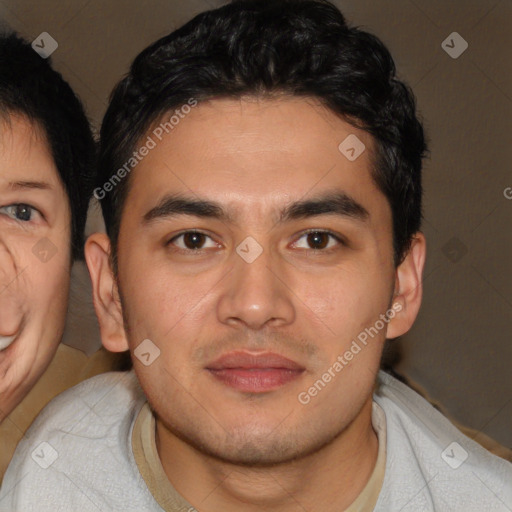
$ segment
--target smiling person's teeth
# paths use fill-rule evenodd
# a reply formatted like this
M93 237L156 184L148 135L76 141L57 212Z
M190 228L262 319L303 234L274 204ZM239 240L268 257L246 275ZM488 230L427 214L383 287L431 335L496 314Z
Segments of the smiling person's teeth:
M16 337L16 335L12 335L14 336L0 336L0 351L3 350L9 346L13 343Z

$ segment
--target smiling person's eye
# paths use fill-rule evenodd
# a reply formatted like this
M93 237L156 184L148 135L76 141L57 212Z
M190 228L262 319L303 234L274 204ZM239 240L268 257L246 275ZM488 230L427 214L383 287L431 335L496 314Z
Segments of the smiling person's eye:
M329 231L317 230L310 230L302 235L298 240L304 239L309 247L299 247L308 250L320 250L322 251L331 249L337 245L345 245L345 243L340 237ZM295 242L293 246L297 246L297 242Z
M204 233L197 231L188 231L179 234L172 238L167 244L173 244L182 250L197 251L204 249L203 245L206 238L212 240L213 247L218 246L209 236ZM181 244L176 242L181 239Z
M21 203L17 204L13 204L1 207L0 208L0 215L5 215L10 218L21 222L29 222L37 219L42 217L42 216L37 209L27 204Z

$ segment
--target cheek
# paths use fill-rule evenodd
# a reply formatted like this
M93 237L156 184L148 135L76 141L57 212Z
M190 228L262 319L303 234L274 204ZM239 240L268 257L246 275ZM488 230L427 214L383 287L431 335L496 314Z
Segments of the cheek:
M168 329L174 325L178 320L193 313L196 309L204 311L205 303L203 299L207 300L208 290L212 289L218 279L211 274L207 275L185 276L178 274L169 262L162 263L141 259L133 252L129 258L119 262L119 280L122 284L122 296L127 316L148 325L159 326ZM145 269L140 273L139 268Z
M169 278L166 282L165 278L153 283L150 279L144 279L144 283L134 289L132 284L131 294L127 289L123 288L123 303L125 307L125 320L128 324L130 343L135 347L141 340L148 338L157 344L163 353L168 352L173 352L173 359L178 358L181 351L188 351L192 349L191 344L204 326L209 320L214 307L203 298L205 288L200 285L197 279L185 284Z
M66 318L70 279L69 254L62 258L57 255L44 263L40 262L28 265L18 281L18 291L23 297L23 310L24 326L20 340L12 359L12 367L15 374L23 376L24 385L28 386L36 380L44 371L51 360L62 337Z
M43 321L42 331L48 331L53 334L63 331L67 311L69 294L70 278L70 256L69 251L58 251L52 258L45 262L39 261L30 267L30 272L27 278L30 282L31 286L31 292L34 298L34 304L32 315Z
M384 279L381 272L372 272L371 267L367 267L363 270L354 267L350 269L335 269L326 277L297 275L293 287L306 308L331 329L331 335L351 334L353 329L363 327L367 322L372 321L387 310L389 298L388 290L391 286L391 281Z

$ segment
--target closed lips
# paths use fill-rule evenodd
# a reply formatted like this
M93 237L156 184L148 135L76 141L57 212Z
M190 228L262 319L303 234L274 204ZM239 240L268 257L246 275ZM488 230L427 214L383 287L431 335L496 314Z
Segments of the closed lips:
M273 353L257 354L258 355L241 352L233 352L223 356L207 366L208 370L244 369L278 369L300 371L305 369L290 359Z

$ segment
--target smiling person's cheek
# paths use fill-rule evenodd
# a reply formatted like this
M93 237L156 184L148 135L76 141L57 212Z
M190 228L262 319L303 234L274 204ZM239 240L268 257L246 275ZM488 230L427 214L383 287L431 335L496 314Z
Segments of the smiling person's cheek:
M39 130L22 118L13 117L9 125L2 125L2 157L0 164L0 421L18 405L48 367L62 338L65 324L69 291L71 262L70 247L70 212L69 203L46 143ZM8 204L32 204L41 212L33 215L34 220L19 219L13 215L15 208L9 208ZM22 187L19 183L47 183L48 189Z
M5 240L1 240L2 236L0 232L0 338L2 342L1 348L3 349L11 343L20 330L23 316L23 311L24 295L20 285L22 279L17 279L18 268L15 262L18 258L13 253L12 247L8 247Z

